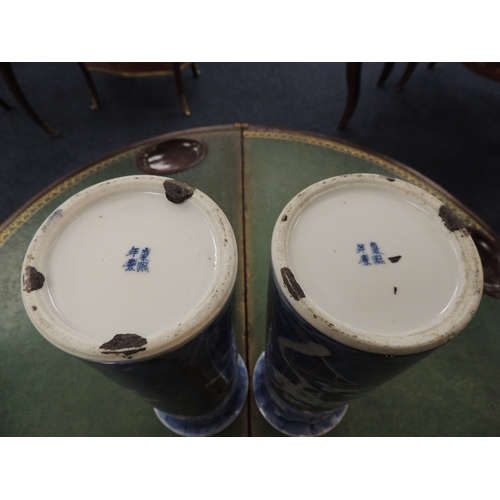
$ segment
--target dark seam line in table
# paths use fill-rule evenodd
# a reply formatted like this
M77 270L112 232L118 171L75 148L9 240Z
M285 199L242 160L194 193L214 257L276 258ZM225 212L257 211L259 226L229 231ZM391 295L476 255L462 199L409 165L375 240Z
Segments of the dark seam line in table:
M249 388L247 398L247 415L248 437L252 437L251 422L251 403L252 389L251 385L250 354L249 340L248 323L248 290L247 267L247 254L246 231L246 210L245 171L244 148L244 130L242 126L240 129L240 152L241 158L240 162L241 170L241 184L242 206L242 212L243 254L243 281L244 287L243 291L244 297L244 325L245 353L247 368L249 379Z

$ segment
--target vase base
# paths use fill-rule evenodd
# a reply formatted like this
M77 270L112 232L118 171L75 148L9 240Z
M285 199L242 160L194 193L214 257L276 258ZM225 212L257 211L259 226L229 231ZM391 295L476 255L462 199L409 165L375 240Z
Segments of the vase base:
M283 409L277 407L270 394L266 384L265 365L265 353L263 352L256 363L253 378L253 390L256 403L261 413L270 425L286 435L293 436L297 436L310 437L323 435L339 424L347 411L348 405L339 408L331 412L319 414L300 412L304 419L294 418L289 415L285 415Z
M173 416L154 408L155 413L161 422L168 428L178 434L184 436L196 437L209 436L216 434L224 429L232 423L237 417L245 404L248 391L248 374L243 359L238 354L238 362L236 379L231 392L223 405L215 411L207 415L196 417L177 417Z

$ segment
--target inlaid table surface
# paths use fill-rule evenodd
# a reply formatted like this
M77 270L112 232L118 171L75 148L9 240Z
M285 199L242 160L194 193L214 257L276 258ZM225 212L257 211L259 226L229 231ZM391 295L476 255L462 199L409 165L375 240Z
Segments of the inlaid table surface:
M278 215L291 198L308 186L325 178L352 173L374 173L402 179L423 188L451 207L468 227L483 234L488 240L499 241L498 236L467 208L427 178L393 160L340 140L301 132L236 124L183 131L154 138L113 153L67 176L46 189L0 226L0 256L3 272L0 278L0 347L2 355L0 366L0 436L174 436L172 432L162 425L146 402L50 344L33 327L22 305L20 280L22 264L27 247L39 226L60 204L82 189L115 177L145 174L138 167L137 159L149 146L178 138L200 141L204 146L205 158L192 168L168 175L201 189L220 206L233 226L239 250L239 271L236 287L235 328L238 350L244 359L251 375L256 361L264 348L267 287L272 230ZM496 436L500 434L500 300L485 293L477 313L469 325L453 340L401 375L350 404L343 421L325 436ZM266 422L257 409L250 390L246 405L236 421L223 431L219 436L284 436Z

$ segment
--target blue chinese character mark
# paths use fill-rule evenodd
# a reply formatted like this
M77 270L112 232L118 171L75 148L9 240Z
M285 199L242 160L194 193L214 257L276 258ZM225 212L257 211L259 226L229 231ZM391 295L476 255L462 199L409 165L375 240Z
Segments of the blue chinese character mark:
M366 266L367 266L371 265L368 254L366 256L365 249L365 245L363 244L357 244L357 248L356 251L357 253L361 253L359 264Z
M135 267L137 263L137 259L129 259L123 267L126 267L125 271L135 271Z
M121 267L125 267L125 271L149 272L149 257L151 250L150 248L146 247L142 249L139 259L135 258L141 250L137 247L133 246L130 251L126 255L126 257L130 256L132 257Z
M360 258L359 264L361 264L365 266L371 265L370 261L369 260L369 256L365 254L361 255L361 260Z
M137 266L137 272L149 272L149 266L148 268L149 262L147 261L139 261L138 265Z
M139 252L139 248L133 246L130 251L126 254L126 256L130 256L135 257Z
M371 242L370 245L372 252L372 257L374 264L385 264L385 261L384 261L382 256L383 254L380 250L376 242Z
M371 249L373 254L382 254L382 253L379 248L377 244L378 243L372 242L370 244Z
M377 265L381 264L385 264L383 257L384 253L380 249L377 243L373 242L370 242L370 248L372 253L371 257L373 264ZM356 253L361 253L361 257L358 263L365 266L372 265L370 258L366 253L365 246L364 244L357 244Z
M140 272L149 272L149 262L148 257L150 253L150 248L147 248L147 247L142 250L139 263L138 262L137 271Z

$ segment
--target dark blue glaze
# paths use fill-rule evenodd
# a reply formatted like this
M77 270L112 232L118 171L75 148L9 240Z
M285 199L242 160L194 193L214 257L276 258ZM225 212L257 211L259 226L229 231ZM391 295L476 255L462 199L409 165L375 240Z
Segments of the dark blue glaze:
M285 296L277 285L275 276L271 269L269 281L265 361L265 369L261 368L264 381L257 381L265 394L258 403L264 416L263 404L271 405L273 409L267 408L290 422L300 422L306 426L333 418L332 412L344 406L347 402L364 394L394 377L428 355L431 351L405 356L379 355L358 350L337 342L316 329L298 314L290 303L294 298ZM293 435L314 435L299 425L296 432L286 432Z
M174 417L155 408L155 411L159 419L169 428L180 434L188 436L208 436L218 433L234 421L240 412L246 400L248 389L248 374L244 363L240 355L238 357L238 365L236 379L232 386L229 394L222 404L217 407L213 412L204 415L200 417Z
M87 361L85 362L123 387L132 391L145 400L162 413L174 418L193 419L194 424L202 422L204 417L222 411L228 412L227 406L233 404L235 384L243 387L247 376L243 377L239 373L235 342L231 319L232 301L228 302L214 320L200 333L184 345L172 351L148 360L133 362L120 361L105 363Z

